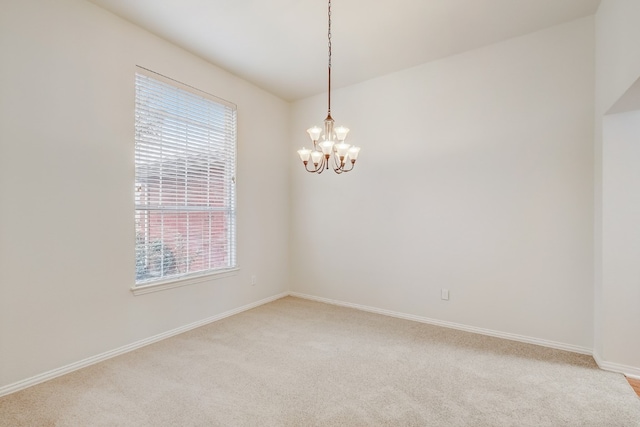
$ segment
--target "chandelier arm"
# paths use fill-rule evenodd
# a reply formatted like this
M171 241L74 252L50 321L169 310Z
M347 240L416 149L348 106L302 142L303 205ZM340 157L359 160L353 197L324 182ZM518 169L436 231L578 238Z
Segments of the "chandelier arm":
M343 166L338 166L336 162L335 165L333 168L333 169L336 174L340 174L344 172L344 170Z
M305 167L307 171L311 173L315 173L319 174L323 172L325 168L325 160L324 156L323 156L320 163L318 165L315 169L311 170Z
M309 164L305 165L305 170L308 172L313 173L317 172L317 169L313 170L310 170L308 166L308 165Z
M341 170L344 168L344 164L337 163L339 162L339 160L338 156L334 153L332 153L332 154L334 166L333 168L335 172L337 170Z
M314 165L314 169L310 170L308 166L310 162L308 162L305 166L306 171L312 173L321 173L322 166L322 162L317 165L319 166L315 167ZM324 161L324 156L323 159Z
M351 168L347 169L346 170L347 162L345 162L345 164L339 168L339 171L334 169L335 172L339 174L349 172L353 170L355 166L355 162L349 162L347 163L351 163Z

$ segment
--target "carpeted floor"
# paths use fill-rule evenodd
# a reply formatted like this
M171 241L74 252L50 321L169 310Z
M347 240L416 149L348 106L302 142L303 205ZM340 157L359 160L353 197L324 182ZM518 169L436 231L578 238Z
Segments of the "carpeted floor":
M591 357L428 325L295 298L288 297L16 393L0 398L0 426L13 426L553 426L640 427L640 401L622 375L599 370Z

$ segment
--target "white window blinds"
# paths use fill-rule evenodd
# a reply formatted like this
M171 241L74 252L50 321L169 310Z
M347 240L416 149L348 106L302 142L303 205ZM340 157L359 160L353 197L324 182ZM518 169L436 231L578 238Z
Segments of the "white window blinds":
M236 109L235 105L140 68L135 77L135 205L136 253L136 285L146 285L194 275L208 274L236 267L235 175L236 163Z

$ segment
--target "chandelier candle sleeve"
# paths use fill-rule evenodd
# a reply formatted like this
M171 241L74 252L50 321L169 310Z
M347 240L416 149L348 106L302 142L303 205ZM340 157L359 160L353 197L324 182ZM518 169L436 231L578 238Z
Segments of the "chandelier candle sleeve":
M331 28L331 0L328 0L328 49L329 53L328 66L328 110L323 129L317 126L306 129L313 144L313 148L309 149L303 148L297 151L299 156L308 172L320 174L325 170L333 169L335 173L339 174L353 170L356 161L360 152L360 148L344 142L350 129L343 126L334 127L334 121L331 115L331 49L332 45ZM312 166L309 165L310 158Z

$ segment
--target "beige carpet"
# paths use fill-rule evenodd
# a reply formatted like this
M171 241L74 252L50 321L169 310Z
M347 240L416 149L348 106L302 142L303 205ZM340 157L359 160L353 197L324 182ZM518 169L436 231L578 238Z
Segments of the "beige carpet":
M599 370L591 357L407 321L310 301L288 297L5 397L0 398L0 425L5 426L555 426L640 427L640 401L622 375Z

